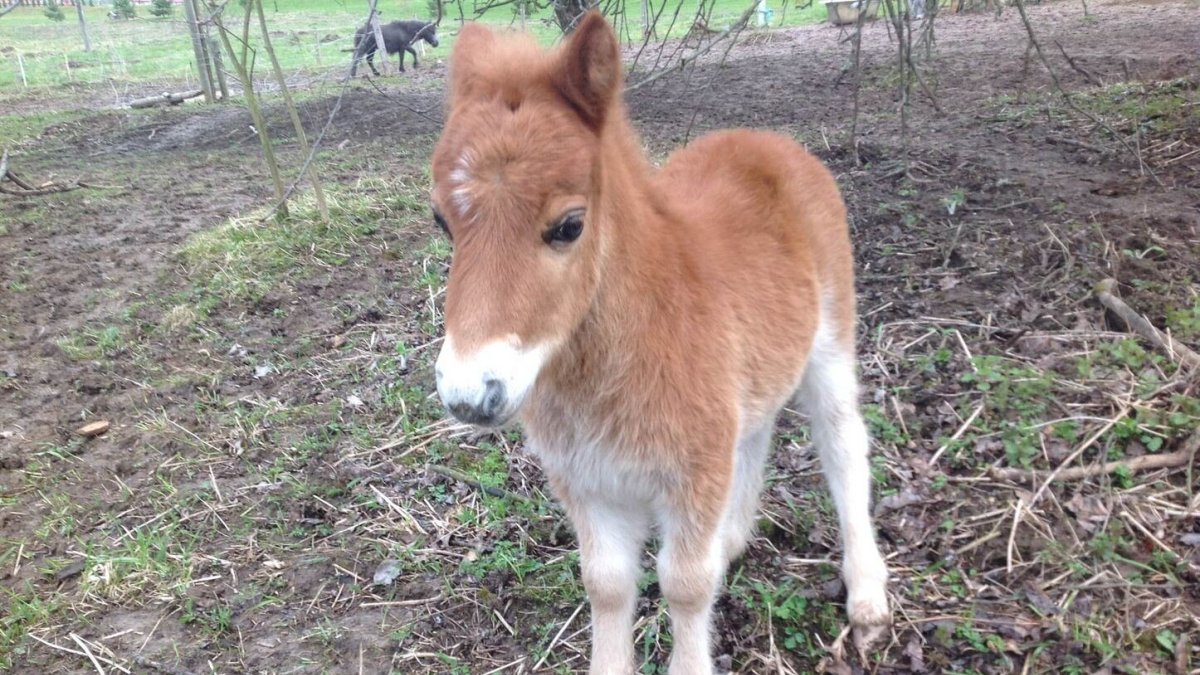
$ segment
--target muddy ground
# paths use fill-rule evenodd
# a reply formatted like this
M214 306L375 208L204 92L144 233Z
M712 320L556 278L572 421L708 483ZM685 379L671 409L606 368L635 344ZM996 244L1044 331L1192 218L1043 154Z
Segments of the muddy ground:
M272 200L248 114L237 106L200 106L145 112L111 109L76 115L8 144L15 169L37 179L80 177L114 187L36 198L0 197L0 661L17 672L574 672L585 668L588 623L570 531L543 492L537 468L521 453L519 437L476 438L441 421L428 370L439 332L438 299L449 251L427 219L425 163L440 126L441 66L432 60L410 79L351 85L324 140L321 164L338 216L333 227L316 226L303 205L290 228L246 217ZM1111 276L1128 304L1193 348L1200 347L1200 16L1196 3L1156 3L1043 4L1028 9L1045 54L1073 103L1056 94L1015 12L939 16L931 56L917 54L927 90L914 86L907 128L900 129L894 45L882 21L866 27L857 165L848 139L854 82L845 30L824 26L747 35L727 54L633 92L628 107L649 148L658 156L706 130L731 125L791 131L834 168L851 210L859 268L865 402L876 445L877 517L897 610L893 638L863 662L837 649L842 620L836 525L800 418L782 422L759 538L729 576L716 621L720 664L739 672L1198 672L1200 623L1200 505L1186 460L1166 469L1097 471L1041 489L1048 470L1196 450L1197 380L1148 343L1136 340L1093 297L1094 284ZM652 575L647 577L636 637L646 672L661 672L669 639ZM315 135L336 102L336 87L304 92L303 117ZM271 107L271 126L289 163L299 158L284 114ZM112 424L107 434L83 440L74 429L100 418ZM388 559L396 562L392 580L375 586L372 576ZM112 98L107 92L75 90L72 100Z

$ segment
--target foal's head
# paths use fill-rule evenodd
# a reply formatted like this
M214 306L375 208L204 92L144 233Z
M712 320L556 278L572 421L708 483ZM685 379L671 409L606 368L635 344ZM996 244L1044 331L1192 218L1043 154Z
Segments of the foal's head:
M445 405L460 421L489 426L501 425L515 414L533 387L543 367L583 321L597 291L606 237L593 213L597 206L600 141L608 117L619 113L620 59L614 34L599 14L592 12L560 48L547 52L524 36L499 36L475 24L464 26L452 53L449 116L432 162L434 218L452 240L453 256L445 303L446 339L436 366L438 390Z

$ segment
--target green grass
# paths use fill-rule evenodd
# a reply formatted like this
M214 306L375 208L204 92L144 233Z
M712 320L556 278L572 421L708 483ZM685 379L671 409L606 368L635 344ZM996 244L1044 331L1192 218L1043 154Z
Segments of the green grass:
M790 578L770 584L759 581L743 581L737 578L731 587L731 594L742 599L764 625L769 623L773 628L778 645L788 652L819 661L824 654L826 645L832 643L840 631L843 619L843 609L838 603L821 600L803 595L806 588ZM837 576L836 567L826 571L831 576Z
M57 86L75 82L99 82L111 80L118 82L195 80L191 42L181 14L171 19L151 18L144 7L138 6L139 18L131 21L112 21L106 18L107 6L84 8L93 46L91 53L84 51L78 25L72 13L68 21L56 23L44 18L39 7L23 7L12 12L0 22L0 44L13 47L14 51L5 54L6 68L0 68L0 89ZM288 0L277 13L269 0L266 7L271 30L284 34L274 36L273 44L285 70L315 69L345 60L348 55L338 51L350 46L355 24L361 17L359 8L336 2L311 2ZM421 3L399 3L402 9L414 8ZM259 74L266 75L265 59L260 61ZM239 9L234 2L229 19L235 18ZM25 71L24 84L19 71L22 63Z
M21 141L38 137L48 128L60 124L83 120L96 115L94 110L78 109L80 110L50 111L37 111L0 115L0 146L11 147ZM3 93L6 86L3 82L5 74L0 68L0 100L3 100Z
M124 82L196 82L192 47L180 9L174 18L152 18L144 6L138 6L138 19L127 21L112 21L107 18L108 5L84 8L93 47L91 52L84 51L80 31L72 10L64 22L54 22L44 17L41 7L21 7L0 20L0 45L13 48L3 53L4 67L0 67L0 99L28 88L55 88L73 83ZM352 35L364 17L363 7L339 0L266 0L267 19L277 54L285 71L322 71L348 62L349 54L340 51L352 47ZM384 20L434 18L426 0L394 0L383 7ZM816 4L804 9L775 4L773 26L813 23L822 19L824 9ZM710 9L709 27L719 29L733 22L748 6L747 0L713 0L704 6ZM549 9L527 15L526 27L548 45L561 35ZM459 24L456 8L448 5L440 34L442 45L427 50L428 58L441 59L447 57ZM678 37L686 33L703 0L682 0L683 6L669 36ZM480 20L496 26L520 25L513 5L491 9ZM640 16L634 12L630 25L617 24L623 42L637 45L641 40ZM659 39L666 36L666 28L678 4L670 0L660 19ZM231 27L240 16L240 7L233 2L226 17ZM268 75L265 55L255 70L260 77ZM468 5L466 18L474 19Z
M321 223L310 197L293 202L291 216L283 221L261 222L264 212L256 211L194 236L180 251L190 276L197 281L199 310L211 309L213 302L257 301L277 285L317 267L341 267L349 262L360 239L374 235L388 219L414 219L426 209L424 187L403 181L369 181L349 189L334 189L329 192L330 223Z
M75 360L93 360L112 356L123 350L126 346L126 341L122 330L119 326L110 325L100 328L90 327L63 337L58 340L57 344L64 354Z
M28 648L24 638L30 628L48 623L62 607L64 601L62 595L56 592L51 594L39 593L27 585L24 589L15 592L0 588L0 606L6 611L0 612L0 669L6 669L11 666L13 658L26 652Z

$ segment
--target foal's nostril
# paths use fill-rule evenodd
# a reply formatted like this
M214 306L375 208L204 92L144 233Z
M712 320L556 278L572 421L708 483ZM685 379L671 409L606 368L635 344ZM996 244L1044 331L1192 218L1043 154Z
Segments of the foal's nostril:
M475 407L467 403L459 403L455 403L449 406L450 411L455 418L468 423L475 417Z
M485 392L480 412L485 417L493 417L502 408L505 403L506 396L505 385L499 380L494 378L490 378L485 381Z
M450 404L449 409L453 416L464 423L486 426L497 423L499 414L506 405L506 390L504 384L499 380L490 378L485 381L485 389L481 400L477 402L465 402L461 401Z

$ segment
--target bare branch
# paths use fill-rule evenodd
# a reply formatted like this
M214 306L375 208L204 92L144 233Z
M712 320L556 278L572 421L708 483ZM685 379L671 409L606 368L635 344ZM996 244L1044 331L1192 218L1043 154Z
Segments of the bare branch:
M1095 77L1089 72L1076 63L1076 61L1068 54L1063 46L1059 41L1055 40L1055 44L1066 61L1074 70L1082 75L1092 84L1096 86L1102 86L1102 82Z
M713 49L716 45L737 34L745 27L756 10L757 0L749 5L736 22L722 31L708 43L689 56L685 57L671 67L660 71L638 82L627 87L628 92L635 91L654 82L675 70L681 70L688 65L693 63Z
M1165 334L1114 294L1117 283L1113 278L1102 280L1096 287L1095 292L1098 300L1122 319L1132 331L1145 338L1174 362L1184 367L1200 368L1200 355L1181 343L1174 340L1169 334Z
M1121 143L1129 153L1136 158L1141 169L1149 175L1159 187L1166 187L1157 175L1143 160L1139 151L1130 145L1128 141L1109 125L1095 115L1079 107L1070 95L1062 86L1055 71L1044 54L1040 44L1037 40L1030 21L1026 12L1023 0L1014 0L1029 39L1040 61L1047 70L1054 86L1068 107L1075 112L1086 117L1095 124L1102 128Z

